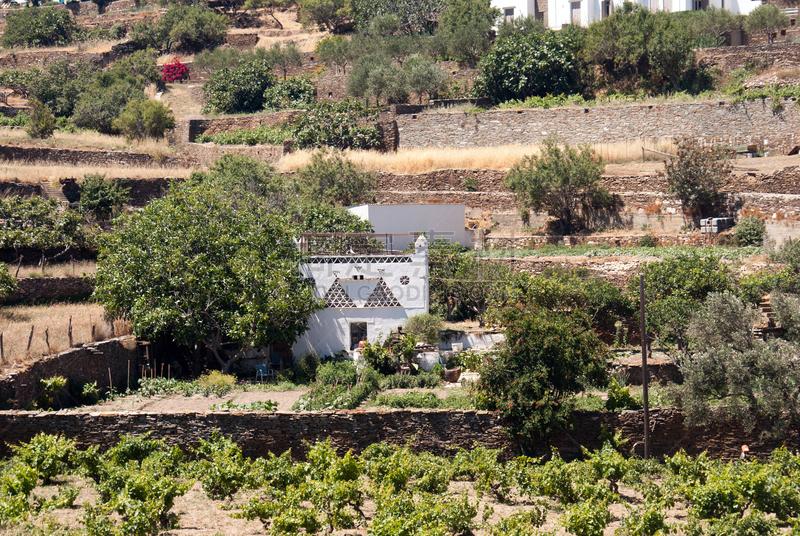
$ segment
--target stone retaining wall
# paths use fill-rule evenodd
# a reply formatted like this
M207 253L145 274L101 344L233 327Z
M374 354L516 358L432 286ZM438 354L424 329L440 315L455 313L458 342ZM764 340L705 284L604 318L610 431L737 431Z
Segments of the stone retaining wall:
M233 154L249 156L263 162L274 163L278 161L285 154L291 151L291 140L280 146L262 145L249 146L247 145L216 145L212 143L201 144L195 143L190 143L184 144L181 148L182 155L196 164L205 165L211 164L226 154Z
M785 153L800 142L796 133L800 130L800 111L793 101L787 101L779 113L773 113L770 99L734 104L723 102L679 103L652 105L603 106L582 108L574 107L547 109L503 110L474 113L423 113L397 116L401 147L478 147L541 143L548 135L555 134L570 144L591 143L597 144L623 142L637 139L648 140L670 138L687 135L713 144L741 145L756 144L776 153Z
M19 289L9 297L0 299L0 303L5 304L23 302L37 302L47 300L58 300L88 297L94 290L93 284L84 277L43 277L39 278L18 278Z
M24 364L22 369L6 371L0 379L0 407L8 407L21 408L38 399L42 393L40 380L60 375L75 381L88 383L97 382L98 388L109 388L109 374L114 387L124 392L129 382L129 370L131 385L135 381L138 369L138 351L135 336L126 336L111 340L82 345L53 356L46 356L30 363ZM8 431L2 431L0 437L6 438ZM5 426L0 423L0 431Z
M702 48L695 51L695 55L700 67L719 67L725 74L753 63L760 64L766 67L795 68L800 66L800 43L777 43L771 44L725 47Z
M454 447L470 448L475 444L493 448L507 448L506 455L517 454L518 445L504 434L501 418L489 412L469 410L437 410L349 411L315 412L235 412L155 413L142 412L88 413L76 411L42 412L0 411L0 428L4 442L0 454L8 454L8 445L30 440L37 433L63 434L76 440L81 449L95 444L105 449L117 442L120 434L140 434L151 432L153 437L185 449L197 446L200 439L209 439L213 429L231 437L240 445L245 456L252 457L284 452L290 448L296 458L305 452L304 441L312 442L329 438L339 451L353 450L357 452L376 442L403 444L411 440L415 449L440 454L450 453ZM760 440L758 429L748 435L736 424L687 429L677 408L651 408L651 454L656 457L673 454L683 448L691 455L706 451L713 457L737 458L742 444L748 444L752 455L764 455L783 444L792 449L800 446L796 429L782 440ZM591 449L602 447L599 438L603 425L612 431L620 431L634 451L642 453L643 417L641 411L624 411L619 413L574 412L572 430L555 433L546 440L527 444L528 454L547 455L552 445L568 458L581 456L581 445Z
M166 167L187 165L183 159L175 157L165 157L161 159L157 159L149 154L118 151L57 149L40 147L23 147L4 145L0 145L0 159L12 162L45 162L63 165L72 165L107 166L111 165L150 166L159 166Z

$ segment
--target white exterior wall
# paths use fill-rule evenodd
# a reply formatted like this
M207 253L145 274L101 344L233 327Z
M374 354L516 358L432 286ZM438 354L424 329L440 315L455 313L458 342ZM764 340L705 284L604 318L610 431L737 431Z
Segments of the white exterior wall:
M548 17L547 26L552 29L557 30L571 23L571 0L548 0ZM693 10L694 0L632 0L640 5L654 11L660 11L664 10L672 12ZM761 4L761 0L705 0L704 5L728 9L734 14L747 15ZM580 0L580 25L586 27L602 18L602 0ZM621 8L623 1L619 0L612 0L613 10ZM520 0L521 5L527 0ZM497 8L501 5L493 3Z
M527 15L535 16L535 0L492 0L491 6L500 9L501 13L504 16L506 9L514 9L513 18L523 17L522 18L529 16Z
M327 307L311 316L307 332L300 337L293 347L293 353L296 357L311 352L320 356L331 355L342 350L350 351L350 323L363 322L367 324L367 341L372 342L386 338L409 318L418 314L427 313L429 308L427 239L419 237L415 253L403 255L368 255L312 256L309 262L300 267L303 275L314 279L316 297L324 299L329 290L338 282L353 301L355 307ZM399 303L400 307L376 307L366 306L368 297L381 279Z
M469 248L473 248L473 233L465 230L466 216L466 207L462 204L404 204L400 205L360 205L347 209L360 218L372 222L375 233L398 234L424 232L429 242L439 238L443 238ZM414 237L394 237L392 244L393 250L402 250L414 241Z

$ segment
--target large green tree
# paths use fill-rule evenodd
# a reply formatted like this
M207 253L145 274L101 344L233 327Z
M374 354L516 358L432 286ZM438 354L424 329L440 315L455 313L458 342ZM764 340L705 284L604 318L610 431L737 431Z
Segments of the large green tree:
M666 12L651 12L646 8L626 1L621 9L616 10L612 15L590 26L587 31L585 48L582 53L589 62L598 66L605 76L607 83L625 89L634 89L643 85L649 89L659 91L666 88L680 88L683 75L694 66L693 41L689 28Z
M439 14L439 26L436 35L443 40L450 57L459 61L466 61L469 65L474 67L481 56L489 50L491 46L490 33L494 24L500 15L500 10L491 6L490 0L449 0L446 8Z
M548 94L566 94L579 92L583 89L580 84L580 65L576 55L580 46L577 32L563 31L559 32L548 31L541 33L515 33L504 39L498 39L493 48L481 58L479 66L480 74L476 79L473 91L476 96L487 96L497 103L514 99L523 100L532 96L544 96Z
M81 29L76 23L71 13L65 10L43 9L32 7L16 12L10 12L6 18L6 28L2 38L2 46L7 47L22 46L33 47L62 46L70 43L81 34Z
M588 146L583 146L578 149L565 145L561 147L557 138L551 136L544 140L540 155L525 156L522 161L511 169L506 179L506 183L522 207L538 211L543 209L560 221L562 234L569 234L581 228L592 213L607 206L612 198L602 184L601 178L604 168L603 160Z
M170 336L178 343L206 348L226 373L247 347L279 342L291 344L306 329L308 317L319 307L311 285L302 278L298 269L301 255L292 241L293 229L285 219L269 210L266 199L243 187L224 189L213 174L206 174L174 187L167 196L151 203L141 211L120 220L118 230L101 238L95 296L111 316L124 316L130 319L135 333L145 337ZM222 349L228 343L235 343L236 350L231 356Z

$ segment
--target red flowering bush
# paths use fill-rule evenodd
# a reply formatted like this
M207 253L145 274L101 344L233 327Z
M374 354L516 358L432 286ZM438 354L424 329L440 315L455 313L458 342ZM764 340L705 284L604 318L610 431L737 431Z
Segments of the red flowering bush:
M496 411L504 417L507 427L512 434L534 439L566 425L572 410L569 395L583 391L586 384L603 385L607 382L606 362L608 356L605 347L591 327L588 317L583 313L558 314L538 308L514 306L504 309L500 314L500 320L506 327L506 343L495 359L488 361L481 369L481 375L476 386L476 399L482 409Z
M172 62L164 64L161 68L162 76L162 80L167 83L184 80L188 78L188 74L189 70L187 66L179 61L180 56L174 56Z

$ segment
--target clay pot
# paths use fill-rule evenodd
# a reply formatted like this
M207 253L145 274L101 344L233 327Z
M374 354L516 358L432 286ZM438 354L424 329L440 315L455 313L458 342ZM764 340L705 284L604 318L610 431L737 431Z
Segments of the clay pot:
M456 383L461 375L461 366L453 369L445 369L445 380L450 383Z

